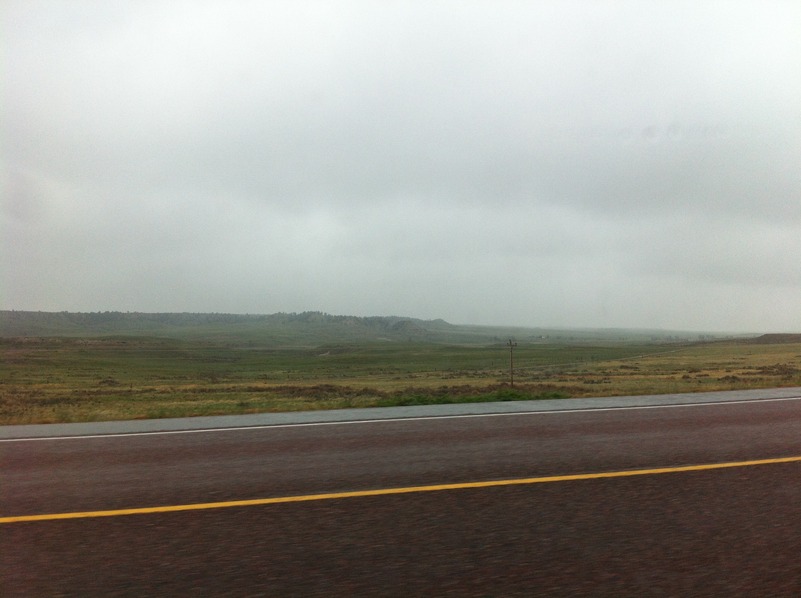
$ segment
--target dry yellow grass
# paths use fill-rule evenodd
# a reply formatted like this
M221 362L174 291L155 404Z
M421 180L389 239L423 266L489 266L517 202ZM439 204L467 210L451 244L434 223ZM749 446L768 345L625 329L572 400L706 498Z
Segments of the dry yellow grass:
M681 345L643 346L640 353L628 346L596 347L538 346L520 347L515 362L515 394L508 393L508 352L494 348L415 347L347 353L333 362L313 352L260 354L219 347L165 346L162 340L158 344L111 342L82 343L44 340L24 343L4 342L0 381L0 424L12 424L131 419L375 406L409 399L454 402L500 397L506 400L553 397L621 396L791 386L801 386L801 343L755 344L728 342Z

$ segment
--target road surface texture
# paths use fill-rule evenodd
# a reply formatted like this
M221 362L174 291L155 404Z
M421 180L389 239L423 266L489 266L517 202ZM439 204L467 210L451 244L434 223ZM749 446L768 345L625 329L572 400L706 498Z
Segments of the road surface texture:
M580 403L543 404L538 410L503 413L504 407L485 406L487 413L421 410L394 420L377 410L377 419L327 414L302 421L228 420L228 427L202 428L170 422L169 429L145 431L137 422L127 431L64 426L25 426L0 428L0 596L801 596L801 401L786 391L683 397L669 405L639 401L630 409L623 400L567 411Z

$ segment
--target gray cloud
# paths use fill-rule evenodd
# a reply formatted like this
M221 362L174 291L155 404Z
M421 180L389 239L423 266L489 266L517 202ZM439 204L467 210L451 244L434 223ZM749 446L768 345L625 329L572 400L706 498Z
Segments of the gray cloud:
M10 2L4 5L3 227L2 300L5 308L34 309L272 312L317 309L337 313L414 315L461 322L593 326L656 326L731 330L799 328L801 288L796 258L801 248L801 126L797 106L801 105L801 7L780 2L433 2L429 3L211 2Z

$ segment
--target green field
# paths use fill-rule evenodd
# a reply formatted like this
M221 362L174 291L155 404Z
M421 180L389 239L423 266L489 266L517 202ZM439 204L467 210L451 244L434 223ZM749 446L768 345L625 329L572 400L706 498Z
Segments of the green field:
M742 339L708 342L647 342L629 339L519 340L514 353L514 387L510 387L509 350L502 341L456 344L424 341L370 340L331 342L293 346L258 342L261 334L233 336L230 331L222 338L218 335L182 334L180 338L141 335L41 336L0 338L0 424L94 421L452 402L649 394L790 386L801 386L801 342L773 342L769 339Z

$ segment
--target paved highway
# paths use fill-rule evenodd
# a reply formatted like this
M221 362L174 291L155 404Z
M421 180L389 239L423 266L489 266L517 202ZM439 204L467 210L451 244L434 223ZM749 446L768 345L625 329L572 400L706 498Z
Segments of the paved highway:
M143 429L140 422L121 434L92 434L92 429L57 426L3 428L0 432L0 596L66 596L219 595L242 596L642 596L801 595L801 401L787 391L680 397L665 406L664 399L606 402L604 408L565 410L565 406L587 406L574 401L528 406L539 411L501 413L508 406L484 406L485 413L422 409L396 420L377 410L375 421L328 413L288 423L228 419L229 427L198 429L197 420L182 429Z

